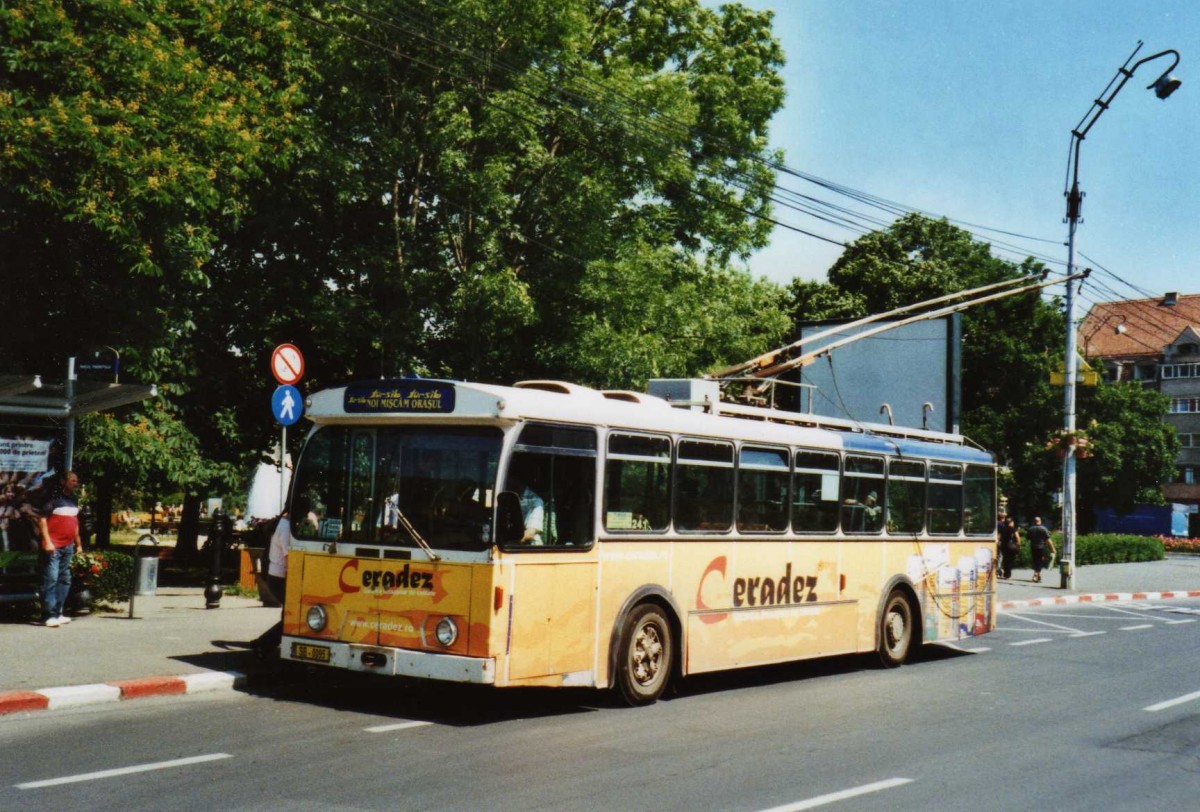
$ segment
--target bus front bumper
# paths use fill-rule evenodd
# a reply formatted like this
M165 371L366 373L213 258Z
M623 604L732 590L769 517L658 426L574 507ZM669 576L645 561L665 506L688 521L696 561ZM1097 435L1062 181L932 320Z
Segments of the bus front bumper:
M348 670L395 676L403 676L475 684L494 684L496 671L494 658L480 658L385 647L343 643L288 636L283 636L280 650L283 659L304 663L315 663Z

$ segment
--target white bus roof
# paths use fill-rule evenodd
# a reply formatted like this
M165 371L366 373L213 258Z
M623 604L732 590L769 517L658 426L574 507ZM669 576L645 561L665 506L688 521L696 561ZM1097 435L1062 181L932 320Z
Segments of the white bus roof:
M474 424L511 425L528 420L724 438L758 443L883 453L896 453L990 464L993 460L990 454L964 447L961 435L857 423L780 410L716 403L717 415L695 408L680 408L657 396L633 392L605 392L569 383L552 381L527 381L508 386L435 379L400 378L358 382L317 392L307 398L305 416L317 424Z

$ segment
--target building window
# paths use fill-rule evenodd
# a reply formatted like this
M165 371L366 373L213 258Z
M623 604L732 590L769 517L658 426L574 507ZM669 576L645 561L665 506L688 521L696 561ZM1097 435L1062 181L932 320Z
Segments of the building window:
M1200 399L1196 398L1176 398L1171 400L1170 413L1175 414L1185 414L1200 413Z
M1164 379L1189 378L1195 378L1200 377L1200 364L1191 363L1193 364L1163 364L1161 367L1161 377Z

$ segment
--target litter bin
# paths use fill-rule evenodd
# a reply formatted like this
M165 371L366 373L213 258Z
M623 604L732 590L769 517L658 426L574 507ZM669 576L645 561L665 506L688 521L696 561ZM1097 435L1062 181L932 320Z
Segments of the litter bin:
M144 536L138 540L136 550L134 580L134 594L141 596L152 595L156 594L159 559L158 557L157 540L150 536Z

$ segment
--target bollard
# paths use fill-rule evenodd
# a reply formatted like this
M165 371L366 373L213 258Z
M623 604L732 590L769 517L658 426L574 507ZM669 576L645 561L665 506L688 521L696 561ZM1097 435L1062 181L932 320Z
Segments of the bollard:
M221 548L231 540L233 527L231 518L223 511L214 511L212 519L212 526L210 530L209 541L212 550L211 569L211 579L204 592L207 609L219 608L223 591L220 585L220 564Z

